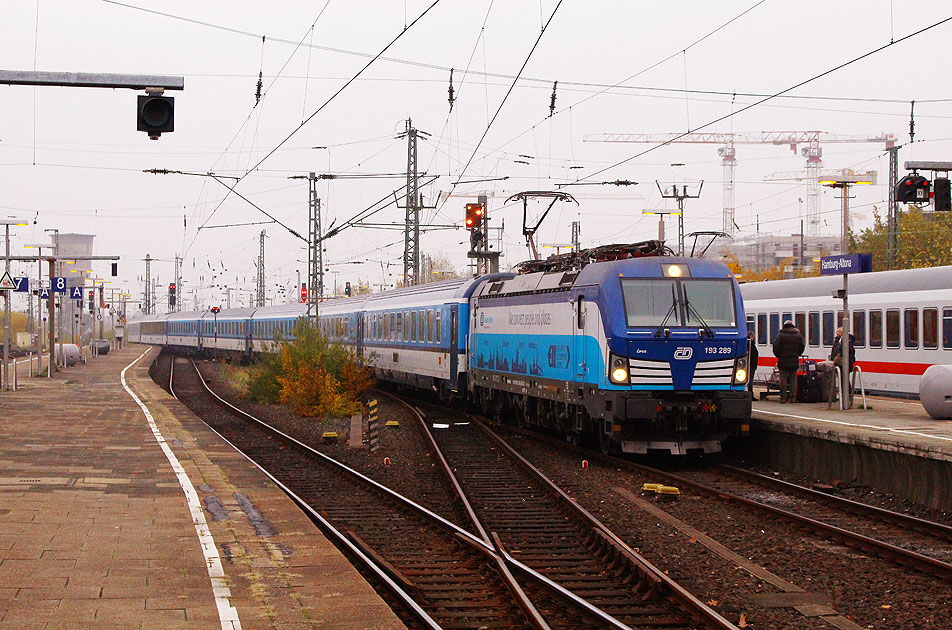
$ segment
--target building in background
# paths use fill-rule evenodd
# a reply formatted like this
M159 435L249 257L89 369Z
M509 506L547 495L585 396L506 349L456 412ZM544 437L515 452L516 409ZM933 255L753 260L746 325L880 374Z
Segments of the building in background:
M836 236L821 236L815 237L792 234L788 236L772 235L763 235L730 241L723 239L718 239L705 254L705 258L722 261L733 255L740 267L756 271L760 271L780 265L786 265L790 274L800 267L807 268L812 267L814 259L827 255L840 254L840 238Z

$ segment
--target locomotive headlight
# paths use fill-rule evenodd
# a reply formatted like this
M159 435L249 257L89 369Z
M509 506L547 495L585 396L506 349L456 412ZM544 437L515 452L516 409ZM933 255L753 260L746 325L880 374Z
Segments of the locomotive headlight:
M690 277L690 268L684 264L663 264L662 267L664 276L675 278Z
M610 366L610 379L612 383L619 384L627 384L629 381L629 372L627 359L613 355L611 355Z
M734 384L746 384L748 377L748 356L736 358L734 372Z

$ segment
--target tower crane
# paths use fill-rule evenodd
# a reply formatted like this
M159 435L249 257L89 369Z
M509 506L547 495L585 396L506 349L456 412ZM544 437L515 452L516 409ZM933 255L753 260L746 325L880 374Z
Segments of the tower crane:
M806 160L806 171L814 175L803 178L807 186L807 226L810 236L818 236L820 191L818 174L822 166L822 143L884 143L886 148L891 148L897 139L894 134L882 133L871 135L845 135L816 131L763 131L758 133L708 133L698 132L678 134L623 134L619 133L587 134L582 138L584 142L644 143L719 144L718 152L723 168L723 216L722 231L730 235L735 234L736 226L734 219L735 203L734 187L735 179L734 175L737 162L735 144L760 144L787 145L795 153L799 152Z

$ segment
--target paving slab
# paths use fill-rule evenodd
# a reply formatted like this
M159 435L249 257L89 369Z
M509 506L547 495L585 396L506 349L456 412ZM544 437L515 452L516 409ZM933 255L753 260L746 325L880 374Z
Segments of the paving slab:
M303 513L266 477L148 377L148 367L157 350L151 350L125 373L126 381L154 417L155 434L142 409L123 388L119 374L148 348L131 346L44 378L29 378L23 364L17 392L0 392L0 630L75 628L229 628L370 628L384 630L405 628L393 612ZM179 465L175 471L160 439ZM183 482L191 485L192 506Z

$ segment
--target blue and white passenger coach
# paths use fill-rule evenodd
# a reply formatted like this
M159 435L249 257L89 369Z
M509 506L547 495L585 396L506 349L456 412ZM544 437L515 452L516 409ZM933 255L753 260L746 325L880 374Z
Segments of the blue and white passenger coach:
M580 270L544 271L481 283L473 295L468 364L471 396L488 412L577 437L596 432L602 449L638 453L654 451L682 454L719 451L725 437L747 431L752 406L746 390L748 348L745 317L737 283L725 264L700 259L649 256L591 263Z

